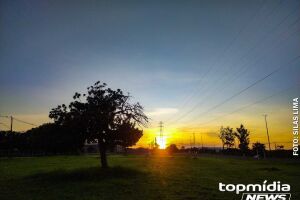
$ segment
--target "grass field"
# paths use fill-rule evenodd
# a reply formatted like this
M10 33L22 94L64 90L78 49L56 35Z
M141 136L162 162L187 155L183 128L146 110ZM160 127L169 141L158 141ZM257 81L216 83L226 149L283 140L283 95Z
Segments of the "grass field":
M195 159L187 156L153 157L139 156L109 156L109 163L111 167L103 171L99 166L99 158L95 156L54 156L52 157L18 158L0 158L0 200L17 200L22 199L30 200L41 199L45 200L52 199L81 199L79 200L134 199L144 200L151 199L155 200L162 199L178 200L199 199L203 200L226 199L239 199L242 197L231 193L223 193L218 191L218 183L260 183L264 180L272 181L277 180L291 184L292 199L300 199L299 169L300 163L294 161L284 162L280 161L246 160L235 158L200 157Z

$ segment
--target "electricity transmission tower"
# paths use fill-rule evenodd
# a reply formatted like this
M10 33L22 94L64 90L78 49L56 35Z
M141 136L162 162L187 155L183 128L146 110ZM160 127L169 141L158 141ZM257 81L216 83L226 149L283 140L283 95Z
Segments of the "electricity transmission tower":
M160 144L163 144L163 122L161 121L159 122L160 134Z

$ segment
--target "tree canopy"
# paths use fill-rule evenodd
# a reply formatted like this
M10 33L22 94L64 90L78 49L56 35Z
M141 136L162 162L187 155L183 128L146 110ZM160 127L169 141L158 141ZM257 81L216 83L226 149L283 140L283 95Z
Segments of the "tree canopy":
M232 128L228 127L224 128L223 125L220 129L220 131L219 138L221 139L223 146L223 150L225 145L227 148L231 148L234 144L235 135Z
M249 137L250 133L244 126L242 123L239 128L236 128L237 132L236 131L235 136L238 138L239 142L239 148L243 154L246 154L249 149L249 145L250 141Z
M149 120L143 111L143 107L138 103L131 103L129 94L125 94L119 89L115 90L108 88L106 84L99 81L87 88L87 93L82 94L76 92L73 97L74 100L67 106L63 104L58 106L50 111L49 117L53 119L56 124L66 127L74 132L74 134L80 135L89 140L97 140L101 159L101 165L107 168L106 150L109 146L113 146L117 144L125 146L130 146L135 144L142 135L142 130L138 129L136 126L142 127L146 125Z

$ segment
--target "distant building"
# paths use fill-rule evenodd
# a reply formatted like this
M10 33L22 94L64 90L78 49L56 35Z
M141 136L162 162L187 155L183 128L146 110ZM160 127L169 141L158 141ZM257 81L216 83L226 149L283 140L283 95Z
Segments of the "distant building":
M83 153L99 153L98 144L97 140L96 142L87 142L86 140L82 149ZM123 153L125 152L125 148L124 147L120 145L116 145L113 149L108 149L112 152L117 153Z

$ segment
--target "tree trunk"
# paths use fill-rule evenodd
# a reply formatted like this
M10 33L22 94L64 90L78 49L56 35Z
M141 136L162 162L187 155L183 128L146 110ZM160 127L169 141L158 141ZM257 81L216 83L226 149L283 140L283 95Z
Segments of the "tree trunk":
M98 142L98 146L100 155L100 163L102 168L107 168L108 166L107 161L106 148L106 144L103 142ZM100 141L102 140L97 140Z

